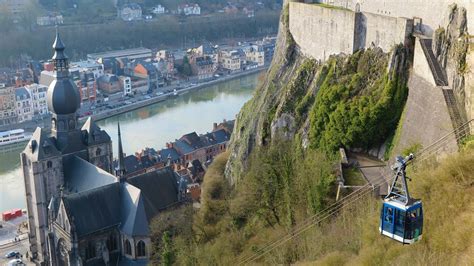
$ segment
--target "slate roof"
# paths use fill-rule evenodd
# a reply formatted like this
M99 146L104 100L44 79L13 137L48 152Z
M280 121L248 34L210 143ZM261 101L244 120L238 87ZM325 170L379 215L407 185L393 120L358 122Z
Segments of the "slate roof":
M31 98L29 93L27 89L24 87L20 87L15 89L15 96L17 100L24 100L29 99Z
M179 151L183 154L187 154L192 152L196 149L195 148L191 146L186 142L183 140L176 140L174 144Z
M43 131L43 129L38 127L33 134L32 137L23 152L29 156L32 161L36 161L43 160L47 158L60 156L61 154L54 144L54 142L49 137L47 133Z
M206 146L214 145L226 142L230 140L230 134L223 129L220 129L215 131L201 136L202 142L206 143L207 144Z
M165 148L167 149L163 149L160 151L159 152L160 155L162 160L165 161L169 158L167 157L170 156L172 161L177 161L180 159L180 155L179 154L176 150L177 149L171 148Z
M96 166L76 156L72 156L68 157L64 157L63 162L63 166L65 186L68 191L74 193L86 191L93 189L99 188L117 182L116 177Z
M93 145L110 142L111 140L110 136L108 135L106 131L103 130L95 124L95 123L90 116L84 124L81 129L81 130L86 132L85 136L84 137L87 143L87 145Z
M204 146L200 138L195 131L182 136L180 139L181 140L185 141L188 145L194 148L200 148Z
M147 218L145 211L143 198L139 189L129 184L126 183L121 186L122 209L121 207L122 214L121 217L122 221L121 230L126 234L134 236L149 236L150 233Z
M144 206L148 221L150 221L158 212L178 203L178 190L177 181L179 177L168 167L167 167L135 177L129 178L127 182L140 189L143 197L144 197Z
M119 225L121 223L120 192L120 183L114 183L94 189L78 193L71 194L66 196L62 199L64 203L69 219L74 225L78 237L85 236L104 229Z

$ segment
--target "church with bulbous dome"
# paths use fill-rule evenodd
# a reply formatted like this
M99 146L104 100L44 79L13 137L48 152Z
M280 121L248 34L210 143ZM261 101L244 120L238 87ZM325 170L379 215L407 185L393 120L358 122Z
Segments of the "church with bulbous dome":
M78 89L70 77L68 59L65 53L65 46L57 32L53 47L54 80L50 85L47 92L48 108L51 114L51 132L38 127L21 155L21 163L24 179L28 217L29 245L28 258L37 265L147 265L151 246L149 227L151 220L162 211L180 203L178 188L179 176L169 167L132 177L127 178L123 162L124 157L119 126L118 152L117 167L114 166L111 137L89 118L80 127L77 112L81 105Z

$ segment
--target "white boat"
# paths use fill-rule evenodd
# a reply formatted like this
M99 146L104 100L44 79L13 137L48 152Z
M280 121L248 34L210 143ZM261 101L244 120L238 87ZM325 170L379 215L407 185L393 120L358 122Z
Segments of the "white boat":
M31 134L25 134L25 131L22 129L16 129L8 131L0 132L0 146L3 146L18 143L24 142L28 141L31 137Z

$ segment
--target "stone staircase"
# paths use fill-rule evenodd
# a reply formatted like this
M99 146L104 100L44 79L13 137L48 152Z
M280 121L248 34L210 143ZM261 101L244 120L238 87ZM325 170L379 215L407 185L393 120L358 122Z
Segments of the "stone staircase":
M437 86L448 86L447 77L446 73L437 60L432 49L432 39L422 38L420 38L420 43L424 53L428 61L429 65Z
M461 127L464 122L455 97L453 90L448 87L443 87L442 91L447 105L449 114L454 128L457 129ZM458 144L461 140L463 135L459 130L455 130L455 134Z
M426 38L419 38L420 43L423 51L427 60L435 82L437 87L441 89L446 103L451 120L453 128L457 129L461 127L465 121L464 120L455 96L453 90L449 86L446 73L436 58L432 49L432 39ZM463 135L459 130L455 130L456 141L459 143Z

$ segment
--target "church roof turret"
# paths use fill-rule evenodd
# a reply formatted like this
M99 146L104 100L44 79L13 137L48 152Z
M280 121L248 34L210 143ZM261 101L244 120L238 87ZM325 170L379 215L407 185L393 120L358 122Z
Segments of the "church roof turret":
M55 79L50 85L47 92L48 98L48 107L51 112L58 115L73 114L80 108L80 96L77 88L69 76L69 70L68 59L64 52L65 46L61 39L58 31L57 30L55 40L53 45L54 53L52 60L54 65Z

